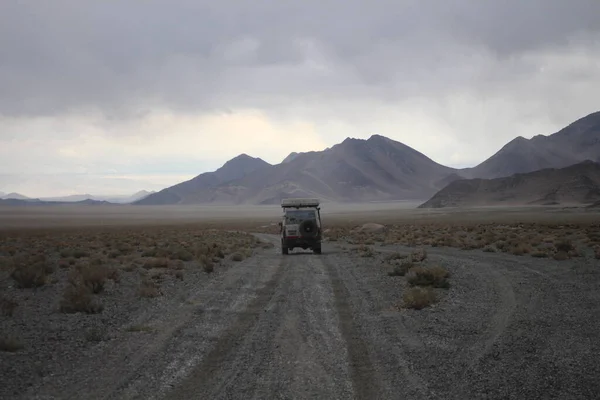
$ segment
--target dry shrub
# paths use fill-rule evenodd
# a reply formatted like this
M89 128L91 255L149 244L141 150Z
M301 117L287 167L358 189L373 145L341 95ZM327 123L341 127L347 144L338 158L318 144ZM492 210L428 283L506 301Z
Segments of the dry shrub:
M554 259L560 261L564 261L569 259L570 258L568 253L564 251L557 251L553 256Z
M18 262L10 276L16 283L18 288L34 288L43 286L47 282L48 268L44 262L35 262L31 263L28 261L21 261L23 262Z
M402 254L398 252L395 252L388 255L384 258L385 261L389 261L400 260L408 258L408 255Z
M214 270L214 264L212 261L208 260L207 260L203 262L202 265L203 270L207 273L212 273Z
M24 348L24 344L23 343L19 338L13 337L0 337L0 351L9 352L15 352L20 350Z
M59 308L62 313L72 313L83 312L89 314L95 314L103 311L103 305L95 301L93 298L91 289L80 282L76 282L68 285L63 293Z
M6 297L2 296L1 298L0 296L0 310L2 314L2 315L10 317L14 315L14 310L18 307L18 303L15 301Z
M513 244L510 248L509 252L514 255L521 256L530 253L531 249L529 245L521 243L517 243L519 244Z
M238 262L243 261L245 257L244 256L241 252L236 252L231 256L231 260L234 261Z
M600 259L600 247L596 247L594 250L594 255L596 259Z
M79 278L82 284L88 288L89 288L91 292L96 294L101 293L104 289L105 284L108 277L108 269L100 265L88 265L90 264L81 266L78 270Z
M177 279L182 280L184 279L184 272L180 270L175 270L177 271L173 271L172 273Z
M390 276L405 276L409 270L413 267L413 264L409 261L405 261L398 264L397 263L392 266L394 268L387 274Z
M427 259L427 254L426 249L422 248L416 250L412 252L410 258L412 262L421 262Z
M550 255L547 252L539 250L538 250L531 253L531 256L537 258L546 258Z
M565 239L558 241L555 243L555 247L558 253L559 252L563 252L568 253L575 250L575 248L573 244L570 240L566 239Z
M168 268L170 265L170 261L168 258L164 257L154 257L150 258L146 259L148 260L144 260L143 268L147 269L164 268Z
M435 293L432 288L428 287L413 287L405 291L403 295L404 306L408 308L419 310L423 309L433 304L437 301L437 297Z
M490 245L486 245L483 249L484 252L495 252L497 251L495 247Z
M408 283L412 286L431 286L435 288L448 288L450 285L448 280L449 272L444 268L439 266L429 267L422 267L413 267L408 271L407 278Z
M357 252L360 257L374 257L375 253L374 249L370 246L363 244L360 245L353 249L354 252Z
M146 298L152 298L161 296L162 292L159 285L153 281L148 279L144 279L141 284L138 290L138 296Z

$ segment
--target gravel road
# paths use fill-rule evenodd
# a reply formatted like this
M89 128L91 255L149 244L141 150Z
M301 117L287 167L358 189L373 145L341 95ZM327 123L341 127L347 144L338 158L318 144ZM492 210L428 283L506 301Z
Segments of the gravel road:
M301 251L282 257L278 247L266 249L198 286L180 306L154 313L149 323L156 332L133 337L127 336L100 344L66 370L30 390L23 398L36 399L414 399L600 399L600 264L589 258L562 262L490 253L444 249L430 249L428 262L445 266L451 273L451 289L439 289L443 297L435 306L421 310L398 309L406 285L404 277L390 277L382 260L386 252L409 249L375 246L376 257L360 257L334 243L328 243L321 256ZM276 236L258 235L276 244Z

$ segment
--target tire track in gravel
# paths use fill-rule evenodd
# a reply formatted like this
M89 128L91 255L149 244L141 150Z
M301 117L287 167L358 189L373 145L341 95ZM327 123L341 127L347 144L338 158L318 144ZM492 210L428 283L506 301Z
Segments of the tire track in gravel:
M318 256L308 252L300 252L278 257L284 264L281 277L268 301L264 305L264 312L259 314L254 322L235 323L219 338L215 346L186 378L165 397L168 399L208 398L215 399L245 399L286 398L305 399L320 398L343 399L354 398L347 343L341 331L338 310L330 275Z
M378 398L379 390L379 383L372 364L368 347L364 341L362 333L355 324L355 313L352 308L349 300L351 297L348 289L341 278L337 268L332 263L330 256L323 254L319 259L325 267L330 278L335 298L336 309L339 316L340 329L348 350L351 370L352 382L357 399L369 399Z
M219 346L219 341L236 324L240 323L244 324L257 318L264 301L269 301L269 296L278 285L284 272L286 265L274 261L272 257L265 257L261 255L251 264L257 268L262 267L256 275L265 275L266 280L248 280L242 287L236 288L233 294L229 288L218 289L214 293L205 293L209 298L196 307L193 315L170 341L167 347L146 361L154 367L144 371L144 379L138 379L128 384L119 394L126 393L126 398L153 399L159 399L164 397L169 390L187 379L187 375L204 361L204 354L210 354L215 345ZM115 395L115 399L122 398ZM198 296L201 301L203 296Z
M184 399L193 398L206 392L212 392L214 387L218 387L222 384L223 374L227 377L227 368L244 338L253 328L257 323L262 313L272 299L290 263L288 259L283 259L271 280L262 288L256 292L256 296L240 315L236 322L228 327L220 335L212 349L200 360L200 364L196 366L187 377L163 398L168 399Z
M323 260L338 291L341 306L347 318L343 329L347 332L349 349L356 364L363 368L355 369L353 382L357 385L360 398L387 398L400 397L426 399L438 398L429 390L427 384L413 369L404 348L408 343L418 342L419 338L413 336L395 321L387 321L373 296L373 291L378 289L370 286L369 282L359 278L356 270L352 266L352 258L343 253L324 255Z
M35 390L36 395L45 395L49 398L94 398L98 399L149 398L156 393L150 392L159 385L161 368L167 369L170 360L177 357L181 353L185 343L185 333L203 313L205 307L214 307L218 311L229 310L229 315L221 319L216 313L213 317L215 330L220 330L223 322L235 316L246 301L257 293L256 288L265 283L273 287L283 272L283 266L277 264L257 271L255 266L267 257L267 265L271 265L272 260L279 261L276 256L262 253L252 258L231 266L221 273L202 283L187 299L185 303L175 304L163 312L144 315L143 323L157 328L153 334L135 334L124 331L118 332L115 343L108 349L105 344L98 346L90 355L73 366L68 382L50 380L43 386ZM173 368L183 368L192 361L189 352L178 360L180 367L175 364ZM32 398L32 391L22 398Z
M505 266L498 260L492 260L486 259L485 255L474 257L466 254L463 256L456 255L449 252L431 251L428 250L429 253L442 259L449 259L453 260L453 264L463 264L462 268L467 268L478 276L481 282L492 282L496 297L495 308L489 319L488 329L484 335L484 339L469 346L469 349L464 356L468 369L472 368L491 348L496 340L501 336L510 323L510 319L514 312L517 305L515 294L512 285L505 275ZM524 268L528 271L545 277L545 274L530 268ZM380 249L379 252L384 253L393 253L393 250L385 249ZM477 263L477 266L464 266L471 263ZM494 266L489 261L495 261Z

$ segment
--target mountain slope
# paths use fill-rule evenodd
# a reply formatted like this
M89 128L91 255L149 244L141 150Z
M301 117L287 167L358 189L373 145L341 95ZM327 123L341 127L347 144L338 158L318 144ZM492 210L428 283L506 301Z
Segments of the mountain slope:
M27 200L30 198L28 197L18 193L12 192L13 193L9 193L2 196L2 199L6 199L6 200L10 199L15 200Z
M432 208L474 206L514 205L539 205L568 204L573 205L592 204L600 200L600 163L585 161L560 169L545 169L523 174L516 174L509 177L490 179L467 179L454 181L434 195L431 199L419 206L419 208Z
M143 190L130 195L100 195L82 194L54 197L43 197L38 199L42 201L53 202L70 203L81 202L87 200L91 200L100 202L104 202L124 204L130 203L142 199L155 192L151 192Z
M77 201L46 201L39 199L19 199L12 198L8 199L0 199L0 206L41 206L64 205L113 205L115 204L105 201L100 201L89 199Z
M185 199L186 203L275 204L285 197L318 197L325 201L357 202L379 200L427 198L441 188L438 183L457 171L454 169L440 165L419 152L403 144L379 135L374 135L366 140L348 138L343 142L325 150L298 154L290 160L250 174L243 178L195 192Z
M291 152L282 162L282 163L286 163L291 161L299 155L299 153L295 152Z
M517 173L525 173L548 168L561 168L581 162L585 160L600 161L600 112L595 112L577 120L559 131L549 136L539 135L529 139L518 137L507 144L491 157L475 167L461 170L460 174L470 178L494 178L511 175Z
M157 205L180 204L189 204L192 197L197 193L202 191L231 181L245 176L256 171L264 170L272 165L259 158L251 157L245 154L241 154L225 163L222 167L213 172L209 172L198 175L192 179L164 189L158 192L149 195L132 203L138 205Z

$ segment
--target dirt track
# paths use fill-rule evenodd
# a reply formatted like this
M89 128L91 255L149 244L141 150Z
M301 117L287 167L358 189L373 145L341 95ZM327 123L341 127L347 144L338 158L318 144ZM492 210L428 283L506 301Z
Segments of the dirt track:
M58 371L34 386L21 398L34 399L253 399L276 398L370 399L375 398L439 399L538 399L591 399L600 398L600 314L598 284L600 269L597 260L583 259L561 262L453 249L430 249L430 262L444 265L451 273L451 289L443 290L442 300L432 308L421 310L397 310L393 306L401 304L405 278L388 276L379 256L361 258L331 242L320 256L306 252L282 257L277 246L235 265L201 284L176 306L152 309L134 317L155 328L154 333L135 335L118 334L110 341L99 343L81 359L69 361L67 369ZM400 248L374 247L383 253ZM276 236L260 235L276 244Z

